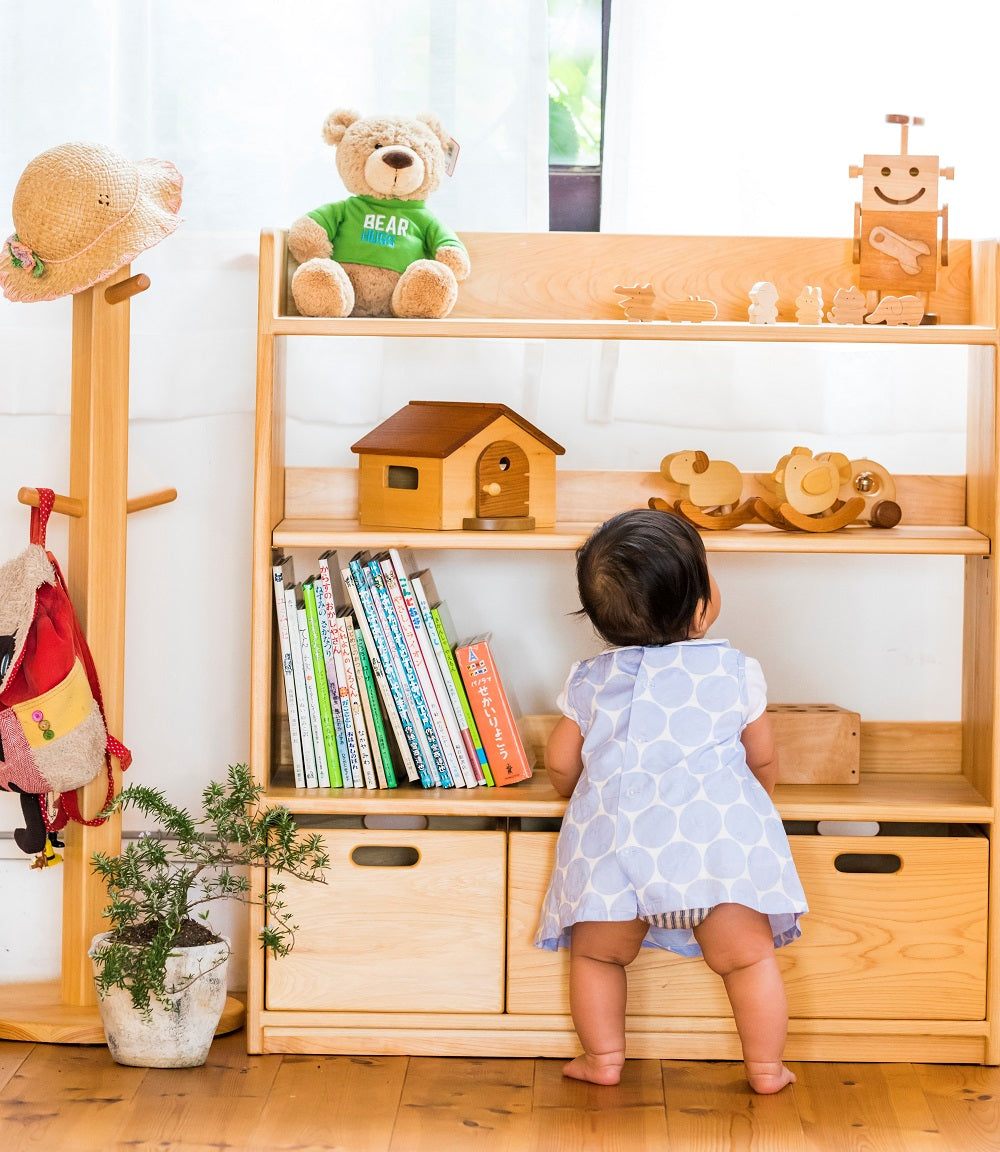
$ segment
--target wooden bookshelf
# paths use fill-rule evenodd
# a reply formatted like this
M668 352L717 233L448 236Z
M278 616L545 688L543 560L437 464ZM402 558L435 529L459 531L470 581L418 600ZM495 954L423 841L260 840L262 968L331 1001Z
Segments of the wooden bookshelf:
M474 234L465 236L474 271L447 320L309 319L296 315L287 286L291 263L280 230L261 234L255 474L250 762L267 793L339 845L379 841L364 816L427 817L431 827L410 834L424 846L460 851L478 835L507 837L483 932L505 921L505 948L484 947L482 978L500 997L491 1011L423 1011L418 1000L385 1007L374 990L414 957L446 952L446 937L464 929L437 913L443 899L412 892L421 914L402 955L393 946L395 925L383 926L385 957L365 954L371 977L340 1000L335 987L350 917L377 915L378 902L363 868L345 870L333 903L321 894L291 893L308 926L290 967L277 971L254 948L250 957L247 1037L251 1051L565 1056L576 1050L565 1001L565 958L529 948L563 801L540 769L530 781L502 789L383 791L295 789L282 744L272 633L271 549L417 548L448 551L571 552L612 511L645 505L662 484L657 473L557 470L557 527L513 534L359 529L355 469L289 467L284 451L283 344L300 335L329 337L333 359L339 338L518 339L836 345L966 348L968 372L946 384L968 390L965 473L896 476L904 521L891 531L856 526L832 533L783 532L758 525L702 534L709 552L753 556L829 556L954 557L963 574L962 716L956 723L862 722L860 781L845 785L778 785L775 802L793 828L821 821L878 822L899 832L886 838L791 836L811 903L809 931L783 958L793 1006L788 1055L792 1059L857 1059L1000 1063L1000 853L993 849L999 760L995 718L1000 697L993 542L998 532L996 397L1000 327L997 242L954 240L929 306L939 323L918 327L800 325L784 314L774 326L746 323L747 287L766 274L787 302L806 284L820 284L826 301L853 278L850 239L618 236L602 234ZM676 958L644 955L636 965L628 1040L634 1056L735 1058L737 1038L717 985ZM696 293L717 303L719 319L709 323L627 322L611 289L639 266L663 301ZM893 876L843 876L831 861L872 852L900 858ZM533 716L527 724L537 751L551 719ZM743 486L753 493L761 477L745 473ZM884 1011L868 994L884 985ZM926 948L917 938L932 924ZM858 1020L851 998L866 1006Z

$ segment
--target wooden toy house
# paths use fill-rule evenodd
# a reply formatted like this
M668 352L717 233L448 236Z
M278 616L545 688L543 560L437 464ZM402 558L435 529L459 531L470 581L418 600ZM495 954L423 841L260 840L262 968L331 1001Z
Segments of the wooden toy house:
M359 456L359 522L362 528L391 527L443 530L460 529L525 530L555 526L555 457L565 449L504 404L433 401L412 401L351 446Z

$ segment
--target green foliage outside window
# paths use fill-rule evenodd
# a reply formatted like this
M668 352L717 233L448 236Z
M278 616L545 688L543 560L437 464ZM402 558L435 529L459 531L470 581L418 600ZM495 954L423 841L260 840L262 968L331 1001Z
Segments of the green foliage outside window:
M548 0L549 62L549 165L584 166L599 167L601 159L602 6L602 0Z

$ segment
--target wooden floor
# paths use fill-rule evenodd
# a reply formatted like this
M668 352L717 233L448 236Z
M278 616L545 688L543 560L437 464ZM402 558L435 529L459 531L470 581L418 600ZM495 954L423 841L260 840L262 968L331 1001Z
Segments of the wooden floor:
M242 1031L216 1038L205 1067L181 1070L138 1069L115 1065L105 1048L0 1042L0 1151L5 1152L73 1152L245 1150L261 1151L337 1149L346 1152L643 1152L998 1152L1000 1148L1000 1069L973 1066L792 1063L799 1083L771 1098L756 1097L747 1090L740 1064L725 1062L631 1061L618 1088L599 1088L563 1079L559 1060L317 1056L246 1056Z

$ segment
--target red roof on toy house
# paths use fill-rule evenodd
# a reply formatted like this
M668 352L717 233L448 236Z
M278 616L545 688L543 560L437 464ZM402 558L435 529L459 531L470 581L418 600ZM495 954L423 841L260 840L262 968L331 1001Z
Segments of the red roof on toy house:
M499 418L505 416L555 454L564 454L565 449L506 405L485 403L436 401L412 401L350 447L355 453L396 453L401 455L446 458Z

